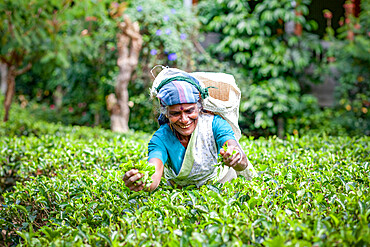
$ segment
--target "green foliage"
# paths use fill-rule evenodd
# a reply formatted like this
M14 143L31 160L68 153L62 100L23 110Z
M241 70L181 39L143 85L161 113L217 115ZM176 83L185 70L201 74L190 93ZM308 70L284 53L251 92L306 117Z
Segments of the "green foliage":
M370 244L369 216L370 210L369 172L370 158L369 137L333 137L322 135L289 136L284 140L275 137L254 139L242 137L240 144L259 173L259 177L250 182L240 177L229 183L208 185L197 189L190 188L176 189L162 184L153 194L130 192L125 186L122 179L124 171L120 168L121 164L138 161L144 157L149 136L137 133L132 135L118 135L108 131L83 127L63 127L45 123L29 123L24 131L40 135L15 136L7 130L16 130L19 126L18 120L14 118L10 122L0 125L1 139L0 145L1 180L16 175L17 183L8 191L2 191L0 198L0 225L2 232L0 243L30 246L69 245L78 246L99 245L122 246L177 246L181 245L202 246L243 246L247 245L264 246L330 245L365 246Z
M144 160L140 160L136 162L132 162L131 160L128 162L121 165L120 166L119 168L122 169L122 173L124 174L129 171L133 169L137 169L139 173L143 174L143 177L139 180L141 181L145 184L147 188L150 186L153 181L151 178L152 176L155 172L155 167L152 163L148 163L147 161L147 157L144 157Z
M68 31L65 22L72 14L75 11L69 1L52 1L40 0L36 1L12 0L6 0L0 2L0 25L1 45L0 56L2 61L17 67L40 60L44 64L48 64L50 70L54 67L66 68L69 64L68 57L69 52L82 52L85 43L79 38L79 33Z
M302 75L305 68L313 62L314 53L320 53L321 49L317 37L304 31L302 36L286 33L285 28L285 23L300 23L306 29L314 28L314 23L307 22L304 16L307 15L308 10L307 5L310 1L300 1L298 6L294 7L291 0L260 1L252 10L252 2L239 0L221 1L205 1L199 5L201 20L206 26L206 31L216 32L221 35L221 41L210 48L210 52L239 66L244 74L244 80L240 82L243 96L241 107L243 127L251 131L265 129L272 134L277 132L277 119L291 117L297 112L301 102L301 90L298 80ZM302 12L302 16L295 16L295 10Z
M214 166L221 166L226 164L223 162L223 157L219 152L217 160L217 164ZM227 143L225 143L222 147L222 149L226 151L228 147Z
M195 48L191 40L196 38L198 28L199 24L193 13L184 9L182 0L170 1L143 0L133 1L126 12L133 21L138 21L140 28L140 32L143 37L143 46L141 56L141 63L139 67L145 69L145 73L156 65L167 65L182 68L188 67L190 62L194 57Z
M298 115L294 117L287 120L286 125L286 133L290 134L294 134L321 133L325 133L329 135L337 136L346 135L355 136L370 135L370 123L368 120L361 118L357 118L354 111L340 110L335 109L331 108L327 108L321 109L317 107L312 108L306 108Z
M109 115L105 107L105 96L114 90L114 82L117 71L115 48L114 44L117 26L109 15L108 10L109 5L107 1L100 1L96 3L89 1L78 1L61 17L63 21L63 27L66 33L64 42L70 47L64 51L69 66L63 67L56 65L50 60L35 62L32 70L19 78L17 89L18 93L28 95L28 101L42 103L41 107L34 105L36 114L41 118L47 121L60 122L67 124L91 125L93 123L109 128ZM77 34L76 41L70 40Z
M369 31L370 21L368 17L370 12L370 3L367 1L361 1L361 12L359 17L350 16L346 17L345 25L338 30L338 37L328 34L327 38L331 44L327 52L326 58L333 61L326 66L327 70L323 72L323 76L333 76L340 83L336 88L336 110L340 112L344 116L346 116L346 120L350 122L348 126L353 126L357 125L356 128L361 130L368 135L370 134L370 115L369 111L370 103L370 74L369 70L370 64L370 44Z
M130 101L134 104L130 109L130 118L129 127L136 131L143 131L149 133L154 132L159 126L155 117L159 115L155 103L149 97L149 91L140 92L133 89L129 92L133 93L130 97ZM139 84L137 80L134 84Z
M116 40L116 35L119 31L118 24L122 19L124 14L129 15L132 21L138 21L143 39L143 46L139 63L128 89L131 101L133 105L131 109L129 127L135 130L153 131L157 126L152 102L148 101L149 93L148 89L154 79L149 71L156 65L160 64L183 68L193 69L202 58L196 50L192 40L196 40L199 23L193 13L185 10L182 1L127 1L119 3L108 1L78 1L63 15L57 17L63 19L63 28L68 48L64 51L65 59L69 65L64 67L54 65L53 61L45 59L39 63L35 62L32 70L20 78L17 87L18 93L26 95L27 101L41 103L41 107L35 104L35 114L46 121L61 122L65 124L98 125L109 129L109 115L106 109L105 96L113 92L118 71L116 64L117 57ZM58 104L56 97L59 93L63 103ZM69 35L79 35L72 41ZM61 93L55 91L57 87L62 88Z
M183 1L178 0L174 1L141 0L137 1L132 1L125 13L129 15L132 20L138 22L140 27L140 32L143 38L143 45L139 64L135 72L135 79L129 86L130 100L135 104L131 109L129 127L138 130L144 130L148 132L152 132L158 127L155 117L159 115L152 101L148 100L149 96L149 89L154 79L150 71L154 66L159 65L174 67L185 69L193 70L203 56L196 50L193 41L197 39L199 24L197 19L192 12L186 10L183 6ZM153 71L154 76L158 74L160 70L158 69Z

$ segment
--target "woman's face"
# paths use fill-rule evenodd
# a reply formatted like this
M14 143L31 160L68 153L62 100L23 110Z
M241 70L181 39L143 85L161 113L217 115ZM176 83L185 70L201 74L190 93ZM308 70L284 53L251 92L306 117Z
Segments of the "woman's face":
M185 104L178 104L170 106L168 106L168 118L170 122L170 123L180 135L185 136L190 136L195 129L197 122L199 114L199 110L197 104L195 103L189 103Z

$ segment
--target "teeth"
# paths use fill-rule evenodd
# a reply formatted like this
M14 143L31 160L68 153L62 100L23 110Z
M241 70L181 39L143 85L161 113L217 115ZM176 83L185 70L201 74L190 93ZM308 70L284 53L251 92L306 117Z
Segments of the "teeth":
M181 128L185 129L189 127L190 127L191 124L189 124L185 126L178 126Z

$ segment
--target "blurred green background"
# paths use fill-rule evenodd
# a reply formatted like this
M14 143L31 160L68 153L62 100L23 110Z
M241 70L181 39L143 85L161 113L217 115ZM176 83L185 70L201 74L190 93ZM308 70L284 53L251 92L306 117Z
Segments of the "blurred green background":
M70 0L2 0L0 4L0 16L1 103L5 98L8 74L15 78L15 92L9 120L21 118L26 121L42 120L70 125L98 126L104 128L110 128L110 117L106 105L106 96L114 92L119 70L117 64L117 34L124 15L139 23L143 44L138 65L132 76L128 87L130 112L129 127L133 130L151 133L158 128L156 102L149 100L149 89L153 80L150 70L158 64L188 71L208 71L228 73L234 76L242 92L239 123L244 134L256 136L303 134L310 132L323 132L333 135L370 135L369 53L370 45L369 15L370 7L369 1L348 1L270 0L249 1L243 0L207 0L193 1L171 0L137 0L133 1L87 0L74 1ZM3 106L0 111L3 119ZM23 68L29 69L21 74Z

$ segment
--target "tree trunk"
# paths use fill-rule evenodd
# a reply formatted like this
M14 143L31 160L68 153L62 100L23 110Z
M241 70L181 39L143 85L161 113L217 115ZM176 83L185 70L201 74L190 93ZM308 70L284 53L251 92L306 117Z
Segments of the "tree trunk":
M23 68L19 70L15 70L15 66L10 66L8 67L7 76L7 88L4 103L5 114L4 117L4 122L7 122L9 118L9 113L13 97L15 93L15 79L17 76L22 74L29 70L32 66L33 65L29 63L28 65Z
M62 106L64 93L62 87L63 86L58 85L56 88L56 89L53 94L53 97L54 103L57 109L60 110Z
M12 99L15 93L15 80L16 74L14 68L10 67L8 71L6 80L7 84L7 88L4 103L5 114L4 117L4 122L7 122L9 118L9 114L10 108L12 101Z
M94 126L99 126L100 122L100 115L97 111L94 115Z
M142 45L142 37L139 32L140 31L138 22L132 23L126 14L124 17L124 22L119 23L119 27L121 32L117 34L117 42L118 58L117 62L119 69L119 73L115 90L117 100L116 104L112 107L111 114L111 129L116 132L127 132L129 129L128 125L130 109L128 105L129 97L127 88L132 74L137 65Z
M283 118L279 116L277 120L277 133L278 137L282 139L284 136L284 120Z
M0 62L0 67L1 79L0 90L3 95L7 94L6 93L7 87L7 76L8 68L7 64L3 63Z

